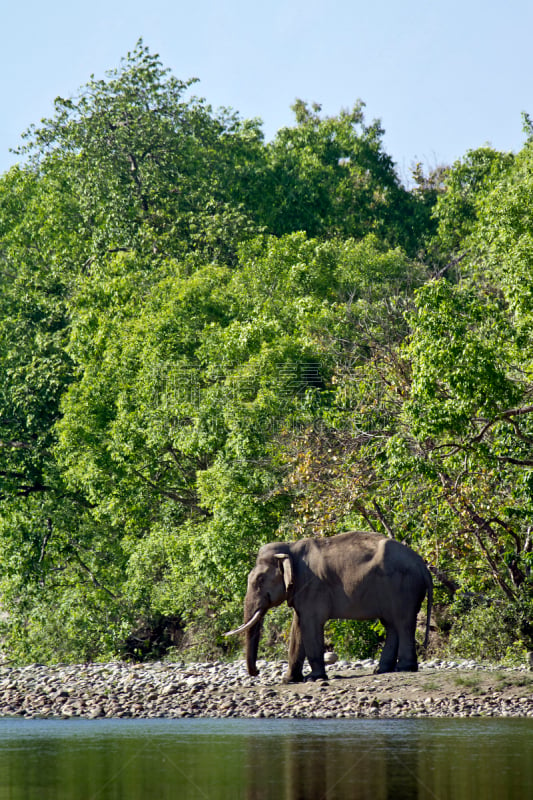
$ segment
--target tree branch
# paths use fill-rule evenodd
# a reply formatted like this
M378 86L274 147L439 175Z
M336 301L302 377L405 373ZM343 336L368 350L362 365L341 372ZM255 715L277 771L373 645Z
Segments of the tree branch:
M374 498L372 504L381 523L387 532L390 539L395 539L394 533L377 502Z
M448 590L453 597L460 587L454 580L450 578L441 570L434 566L430 566L429 569L440 583Z
M498 545L498 536L487 520L483 519L475 510L472 506L459 496L458 500L463 510L477 526L473 530L474 536L490 567L494 579L508 598L513 601L516 600L516 594L499 572L498 565L486 545L481 535L481 531L486 532L494 544ZM451 478L443 472L439 472L439 477L444 490L444 496L451 509L461 518L462 516L461 509L457 507L452 498L450 492L453 488Z
M92 581L97 588L101 589L107 593L111 597L116 600L117 596L110 590L106 587L102 585L96 577L93 572L84 562L76 551L74 551L74 556L80 565L90 576Z
M522 416L533 412L533 405L529 405L521 408L510 409L504 412L503 412L493 419L486 422L486 423L478 435L471 439L472 442L479 442L485 435L488 430L494 425L502 421L508 420L515 424L513 418L517 416ZM526 437L526 441L532 441Z
M464 260L470 251L467 250L463 253L450 261L433 275L433 279L437 280L443 277L448 270L456 266Z

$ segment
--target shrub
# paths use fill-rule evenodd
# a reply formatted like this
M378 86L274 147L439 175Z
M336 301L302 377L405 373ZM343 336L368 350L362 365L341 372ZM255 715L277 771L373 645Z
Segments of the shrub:
M383 626L377 621L372 623L349 620L329 620L326 629L326 643L330 642L338 657L366 659L374 658L383 643Z
M512 604L499 599L483 598L479 600L463 598L456 603L456 607L460 614L452 625L448 646L450 654L461 657L494 662L508 661L512 662L521 661L528 647L524 635L525 622L524 611L520 604Z

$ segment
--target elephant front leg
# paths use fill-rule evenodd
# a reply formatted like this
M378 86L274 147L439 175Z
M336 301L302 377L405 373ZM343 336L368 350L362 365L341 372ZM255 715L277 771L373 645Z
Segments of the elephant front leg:
M305 653L300 625L296 612L294 612L293 617L290 634L289 651L289 659L287 672L283 679L283 683L295 683L303 681L303 666L305 658Z

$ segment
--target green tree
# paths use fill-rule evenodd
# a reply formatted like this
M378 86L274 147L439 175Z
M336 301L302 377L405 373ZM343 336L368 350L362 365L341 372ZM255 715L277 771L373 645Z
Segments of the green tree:
M297 124L280 130L268 149L270 186L266 193L267 205L264 216L268 228L277 235L298 230L306 231L310 237L328 237L335 236L361 238L373 232L387 245L401 245L413 254L420 247L422 238L430 229L429 217L419 196L409 192L401 185L391 158L383 149L382 137L384 132L379 122L365 123L362 102L334 117L321 117L319 105L309 106L299 99L293 107Z
M189 264L186 270L218 258L232 262L239 242L258 230L242 207L248 192L252 192L251 165L262 153L262 137L257 122L243 123L230 111L215 115L203 101L182 97L191 84L173 79L141 43L105 81L92 80L75 100L56 100L56 115L28 132L22 153L30 157L26 164L3 175L0 184L1 315L0 320L0 473L2 500L2 571L4 608L8 609L12 656L50 658L53 648L73 654L111 652L138 611L121 589L128 559L118 530L98 514L87 482L82 491L57 457L57 425L62 418L65 393L70 385L77 385L89 361L105 353L104 338L138 308L144 292L164 276L169 252L178 252ZM94 418L96 430L115 402L115 388L128 378L123 364L109 364L109 385ZM79 626L92 630L90 646L81 641L55 609L67 615L69 606L77 609ZM112 463L104 445L100 468ZM102 610L83 621L84 607ZM54 629L41 625L46 616Z
M29 159L0 178L0 580L6 640L12 658L47 660L109 657L130 648L136 629L160 628L167 621L201 631L211 648L223 643L218 634L238 618L247 571L256 550L265 541L365 527L414 543L456 598L453 610L460 621L473 598L521 623L523 645L531 606L531 394L531 142L516 156L480 148L450 169L426 178L419 168L412 193L403 188L383 147L381 125L365 123L362 104L329 118L298 100L295 124L264 144L259 121L244 121L231 111L216 111L190 93L195 81L177 81L141 43L103 80L92 79L73 100L57 99L55 116L29 131L22 151Z
M54 116L26 132L27 143L19 152L28 156L37 173L53 176L63 197L67 196L75 209L76 238L86 243L88 260L104 253L135 249L143 252L182 255L193 249L209 259L230 257L237 240L257 230L244 207L257 190L263 156L262 134L257 121L241 121L235 113L228 111L214 112L203 100L186 96L196 80L180 81L171 75L140 41L119 67L100 80L93 78L75 99L56 98Z
M515 599L528 574L528 519L531 513L527 476L531 467L528 419L531 409L528 399L530 388L519 376L520 352L516 345L516 330L503 305L468 288L450 286L443 282L427 285L418 297L418 309L409 348L413 372L411 396L404 409L410 430L417 442L417 457L424 462L424 469L457 517L456 535L463 535L465 551L475 547L485 562L485 579L495 580L509 599Z
M438 226L436 238L440 252L448 259L452 256L463 258L469 247L469 237L475 227L477 220L483 216L483 202L486 196L513 167L515 156L511 153L503 153L488 147L483 147L468 152L463 159L456 162L451 169L446 170L442 190L438 195L434 213Z

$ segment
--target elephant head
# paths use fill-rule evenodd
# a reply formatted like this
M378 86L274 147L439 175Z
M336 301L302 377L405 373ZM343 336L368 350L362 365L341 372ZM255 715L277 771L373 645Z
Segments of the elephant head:
M244 603L244 624L238 628L225 634L229 636L237 633L246 632L246 660L249 674L254 676L258 674L256 664L263 619L267 611L285 601L291 606L294 586L293 569L289 553L276 552L275 545L267 545L260 550L255 567L249 572L247 590Z

